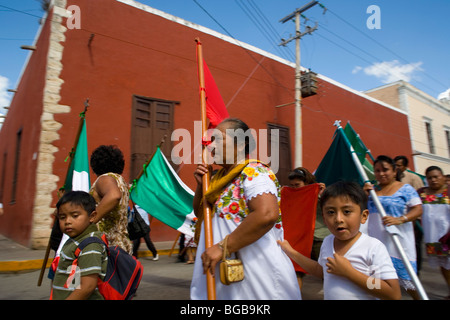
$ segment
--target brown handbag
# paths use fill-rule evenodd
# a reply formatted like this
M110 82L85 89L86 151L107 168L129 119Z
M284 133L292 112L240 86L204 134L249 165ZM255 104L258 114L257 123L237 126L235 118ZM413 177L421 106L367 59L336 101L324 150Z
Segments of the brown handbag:
M232 283L242 281L244 278L244 267L242 261L236 257L236 259L227 259L227 244L228 234L223 241L223 256L222 260L220 264L220 278L221 282L225 285L229 285Z

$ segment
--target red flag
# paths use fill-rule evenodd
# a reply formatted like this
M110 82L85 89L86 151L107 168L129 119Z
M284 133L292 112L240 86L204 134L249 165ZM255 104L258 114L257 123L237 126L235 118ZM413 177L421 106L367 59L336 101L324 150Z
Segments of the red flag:
M283 187L281 193L281 199L280 206L284 231L284 237L291 245L294 249L310 259L311 252L312 248L315 224L319 189L319 184L316 183L299 188ZM297 263L293 262L295 270L306 273Z
M203 90L205 91L206 99L206 113L209 120L210 121L209 128L213 128L217 126L221 121L229 117L229 115L218 88L210 71L203 58L204 82L204 88L200 87L200 91ZM198 42L197 49L202 44Z
M214 128L223 120L229 117L229 115L220 93L212 75L205 61L203 59L204 69L205 86L206 98L206 107L207 116L210 122L210 128Z

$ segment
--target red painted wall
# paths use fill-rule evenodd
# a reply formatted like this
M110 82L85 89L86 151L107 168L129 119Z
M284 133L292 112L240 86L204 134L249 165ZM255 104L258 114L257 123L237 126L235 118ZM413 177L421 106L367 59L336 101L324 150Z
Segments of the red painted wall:
M64 161L73 145L79 119L78 114L84 110L84 101L89 98L90 107L87 113L88 148L91 153L99 144L116 144L124 152L126 160L124 176L129 182L132 95L137 95L181 102L175 107L174 128L184 128L190 131L193 139L194 122L201 119L198 87L195 38L199 37L203 45L203 55L213 75L231 116L241 118L253 129L266 129L268 123L290 127L290 138L292 149L292 165L294 154L294 104L280 108L274 107L294 101L294 68L215 37L118 2L106 0L69 0L67 5L76 4L81 8L81 29L67 30L64 45L61 98L60 104L71 106L72 112L55 116L55 120L64 124L59 131L60 139L54 143L60 150L55 154L54 173L60 177L60 185L64 181L67 165ZM319 95L303 99L302 115L303 139L303 164L313 172L330 145L335 128L333 124L335 120L342 120L343 125L349 120L375 155L382 152L393 156L398 153L411 154L406 116L370 101L325 81L320 80ZM174 241L178 232L153 219L151 236L154 241ZM179 167L179 176L191 189L196 190L193 175L196 164L186 164ZM42 95L42 86L35 87L34 79L24 77L24 83ZM30 64L30 72L41 79L44 73L40 73ZM192 161L201 150L193 150ZM97 178L91 170L91 184ZM30 215L31 209L27 207L26 214ZM26 120L36 122L37 117ZM54 203L58 200L55 190ZM193 141L192 148L199 145Z
M47 20L41 32L40 37L36 44L37 50L33 52L12 100L8 114L0 132L0 170L3 170L4 162L4 154L7 153L5 172L5 177L0 177L0 182L4 180L4 185L0 187L3 191L3 199L4 213L0 218L0 233L24 245L29 245L32 225L32 216L35 194L37 157L41 127L40 119L42 114L44 85L47 56L49 41L49 24ZM16 198L16 202L11 202L13 177L16 155L16 141L17 133L22 127L22 137L18 167L18 176Z
M293 94L289 87L293 77L291 68L221 40L129 6L111 1L100 0L96 1L76 1L82 12L81 29L67 30L64 46L63 69L61 77L64 81L61 92L62 98L60 103L72 107L72 113L58 115L56 120L65 124L59 133L61 138L55 145L61 150L56 154L55 173L63 180L66 170L65 159L74 141L79 114L83 109L83 103L86 98L90 98L90 107L87 114L88 145L90 152L101 144L117 144L130 162L131 104L133 94L181 102L175 108L174 128L186 128L193 133L194 121L200 120L195 38L199 37L203 44L204 57L215 79L231 115L245 120L251 127L266 128L268 122L290 125L293 118L289 111L280 113L273 106L291 101ZM152 222L152 239L157 240L171 240L176 236L176 232L165 226ZM178 175L195 191L193 175L194 165L182 165ZM126 163L124 178L129 180L129 168ZM92 183L97 177L91 172ZM95 34L88 46L91 33ZM261 61L261 66L257 67L257 61Z

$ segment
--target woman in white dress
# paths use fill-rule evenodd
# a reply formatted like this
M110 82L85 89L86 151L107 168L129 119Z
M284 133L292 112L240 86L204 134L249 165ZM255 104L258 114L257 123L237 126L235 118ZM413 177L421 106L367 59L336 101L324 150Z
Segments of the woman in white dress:
M426 169L425 174L429 186L419 189L418 191L423 203L422 228L423 226L424 238L429 264L436 268L440 268L443 276L449 288L450 293L450 260L449 249L446 243L441 239L450 232L450 204L448 192L448 186L444 175L442 169L436 166L431 166ZM446 297L449 299L450 295Z
M245 134L249 128L245 123L238 119L226 119L216 127L209 149L215 160L222 168L212 177L206 197L211 207L213 236L213 245L205 250L202 204L201 205L202 176L209 170L205 165L199 165L194 174L198 183L194 199L194 210L199 220L197 224L201 229L191 286L191 299L207 299L206 273L207 269L215 276L216 298L220 300L289 299L302 299L292 263L279 246L276 240L283 240L283 231L279 209L280 189L277 179L269 167L256 160L249 161L248 157L253 143L252 138L227 140L240 129ZM229 252L238 254L244 265L244 280L227 285L221 283L219 273L219 264L223 255L222 240L228 235L227 247ZM234 157L232 163L228 163L226 156L232 150ZM238 154L246 154L244 163L238 162Z
M396 179L397 175L395 162L390 157L384 156L378 156L374 163L374 171L378 184L374 189L386 213L387 217L381 218L377 208L371 196L369 196L368 207L369 211L368 228L368 234L384 243L387 248L390 255L398 276L400 284L415 300L420 298L417 292L416 288L396 247L390 235L386 230L386 226L395 225L400 233L400 242L412 267L417 271L416 254L414 232L412 222L421 216L422 212L422 204L419 196L414 188L408 184L404 184ZM369 190L372 185L366 184L364 189Z

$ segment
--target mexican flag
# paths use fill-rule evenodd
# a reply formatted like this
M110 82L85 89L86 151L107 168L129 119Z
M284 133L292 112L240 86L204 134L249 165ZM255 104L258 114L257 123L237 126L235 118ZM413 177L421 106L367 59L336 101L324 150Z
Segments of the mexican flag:
M368 154L373 161L373 158L368 148L365 146L360 137L351 126L348 122L344 130L337 129L335 132L332 143L317 169L315 175L317 181L325 183L327 186L341 180L358 182L362 186L364 183L353 161L350 147L353 147L354 151L362 165L364 170L371 181L375 182L374 170L371 161L366 157Z
M142 175L138 179L134 181L130 191L130 199L152 216L171 227L189 236L194 236L193 227L196 220L193 210L193 203L194 193L178 176L158 146L154 155L148 164L144 166L144 170Z
M375 182L375 178L373 166L371 162L367 159L366 155L369 155L373 163L374 159L375 160L368 149L363 142L360 137L353 128L350 124L350 122L348 122L345 127L344 132L349 141L356 153L369 179L373 182Z
M73 191L82 191L89 192L90 188L89 158L87 143L86 120L83 112L80 121L79 134L74 147L69 156L72 160L71 160L69 169L68 169L64 185L60 190L64 192ZM55 265L57 265L61 249L66 241L70 238L67 234L62 234L58 249L56 251ZM54 241L57 242L60 236L52 230L51 237L55 239ZM59 227L57 227L58 231Z
M348 142L347 138L342 130L337 129L335 132L332 143L317 169L315 173L316 181L319 182L325 183L326 186L330 185L340 180L357 182L362 186L364 182L360 176L358 171L353 161L349 143Z
M66 178L64 186L64 191L82 191L89 192L90 188L89 160L88 148L87 145L86 122L85 117L80 121L82 121L80 133L74 149L75 153L71 155L72 159Z

